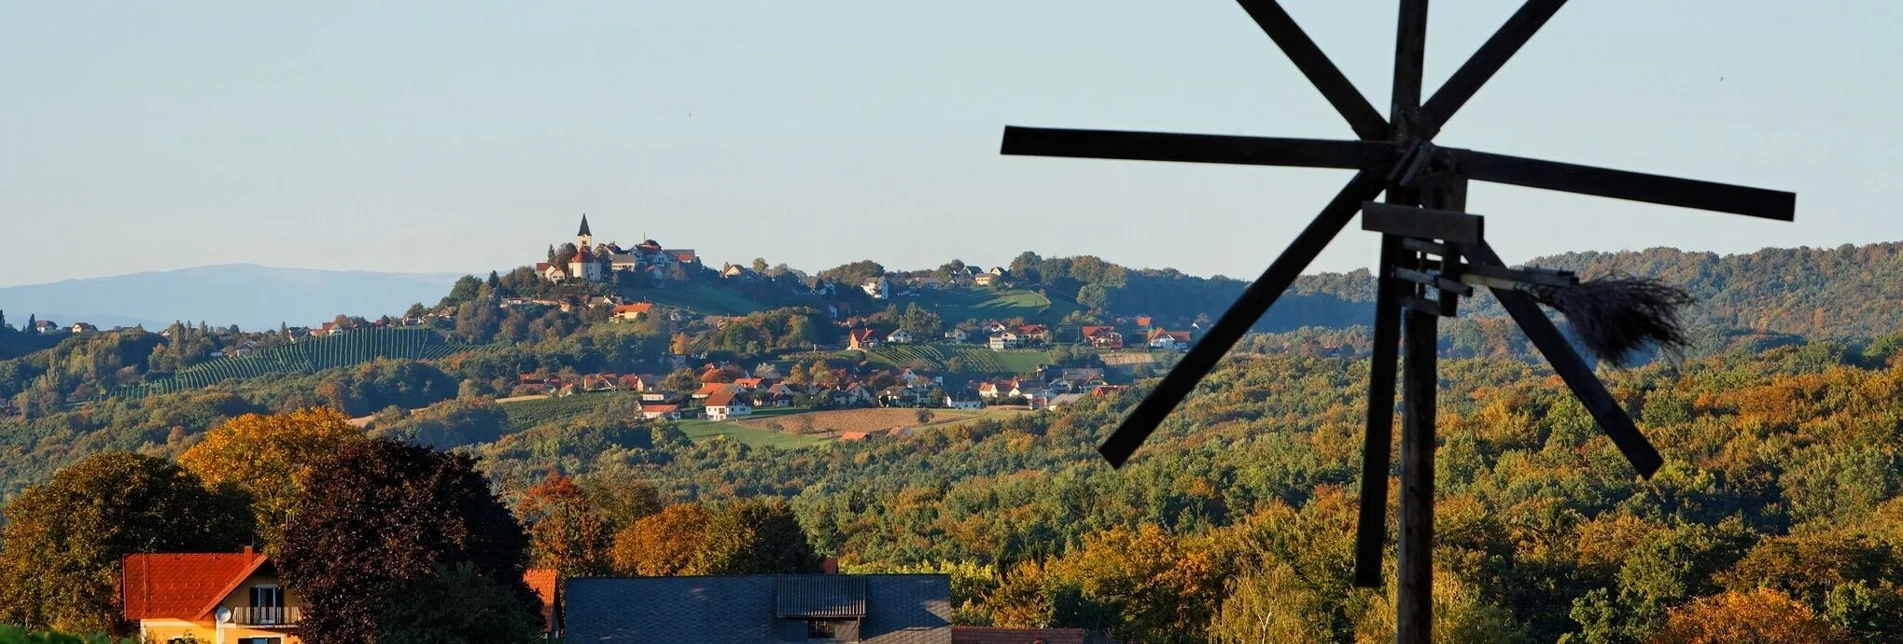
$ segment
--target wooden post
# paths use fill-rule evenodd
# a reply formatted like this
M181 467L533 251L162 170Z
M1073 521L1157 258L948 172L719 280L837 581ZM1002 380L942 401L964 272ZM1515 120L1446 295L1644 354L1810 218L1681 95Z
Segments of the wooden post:
M1437 378L1438 315L1410 309L1405 313L1403 375L1403 412L1401 446L1401 486L1397 600L1396 607L1397 642L1401 644L1425 644L1432 641L1432 587L1434 526ZM1466 184L1464 177L1456 174L1436 177L1437 183L1421 194L1425 207L1458 212L1465 209Z

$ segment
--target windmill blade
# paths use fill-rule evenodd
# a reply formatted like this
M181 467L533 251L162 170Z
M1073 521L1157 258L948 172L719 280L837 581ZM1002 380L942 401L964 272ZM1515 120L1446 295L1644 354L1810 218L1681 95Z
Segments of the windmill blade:
M1387 167L1359 171L1224 314L1101 445L1098 451L1115 467L1121 467L1165 418L1271 306L1358 211L1362 202L1375 198L1384 189Z
M1354 585L1364 588L1375 588L1381 586L1383 554L1386 542L1387 502L1396 388L1396 365L1399 359L1402 285L1386 276L1403 254L1399 238L1384 234L1377 269L1377 288L1368 398L1355 550Z
M1360 138L1367 140L1381 140L1389 137L1388 123L1297 24L1276 0L1237 0L1239 4L1343 117Z
M1518 157L1471 151L1465 153L1466 172L1471 179L1490 182L1728 213L1782 221L1793 221L1796 197L1794 193Z
M1530 295L1512 288L1490 288L1494 295L1608 436L1643 478L1650 478L1662 464L1662 458L1604 386ZM1476 264L1505 266L1488 243L1463 246L1463 253Z
M1529 0L1458 69L1429 99L1422 107L1424 126L1429 132L1436 132L1501 69L1564 4L1567 0Z
M1380 142L1209 135L1170 133L1044 128L1006 126L1000 153L1011 155L1160 161L1222 164L1361 169L1387 162L1394 154L1392 144Z

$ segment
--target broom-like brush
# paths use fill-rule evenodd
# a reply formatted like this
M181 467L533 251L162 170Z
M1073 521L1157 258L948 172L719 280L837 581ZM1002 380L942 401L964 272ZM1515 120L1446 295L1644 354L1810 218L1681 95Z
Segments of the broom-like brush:
M1540 302L1560 312L1585 348L1599 358L1619 367L1625 367L1634 352L1648 345L1654 345L1669 352L1677 352L1687 345L1688 339L1678 316L1681 308L1693 302L1692 296L1682 288L1653 279L1617 276L1564 287L1538 286L1529 289Z

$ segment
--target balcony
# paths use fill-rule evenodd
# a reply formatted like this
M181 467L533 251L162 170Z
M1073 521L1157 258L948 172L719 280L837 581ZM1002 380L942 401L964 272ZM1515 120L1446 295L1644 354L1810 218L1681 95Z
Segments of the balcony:
M236 607L231 609L231 622L239 626L252 627L288 627L297 625L301 617L301 609L296 607Z

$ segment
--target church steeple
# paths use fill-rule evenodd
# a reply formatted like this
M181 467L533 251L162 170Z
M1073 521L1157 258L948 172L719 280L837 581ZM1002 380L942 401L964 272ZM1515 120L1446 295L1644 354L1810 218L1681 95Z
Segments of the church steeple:
M585 213L583 213L579 229L577 235L577 248L588 248L593 245L592 236Z

